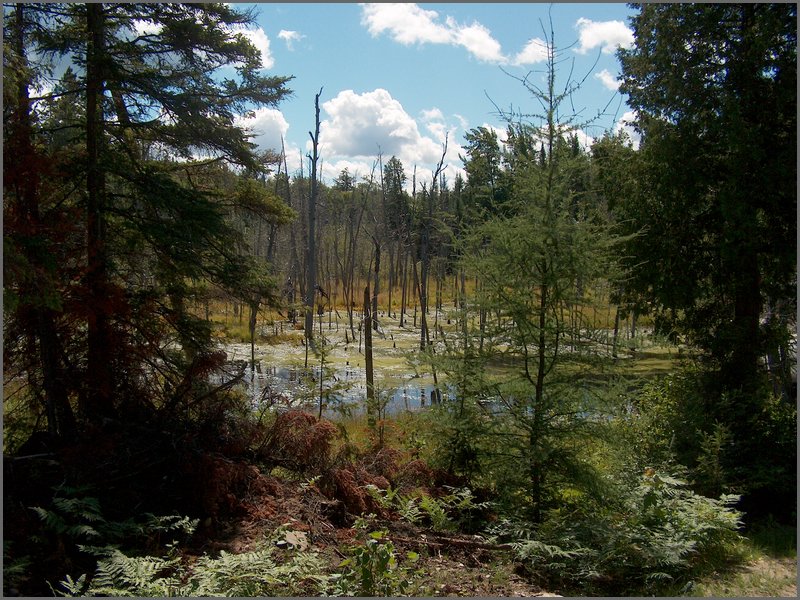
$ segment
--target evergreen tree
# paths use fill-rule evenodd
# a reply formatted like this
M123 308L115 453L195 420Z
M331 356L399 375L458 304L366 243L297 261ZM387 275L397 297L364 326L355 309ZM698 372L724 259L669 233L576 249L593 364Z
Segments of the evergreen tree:
M647 165L645 176L647 210L640 211L638 226L648 228L650 234L640 239L639 256L650 276L640 287L658 306L674 312L677 326L708 354L729 389L749 390L758 381L759 357L765 354L766 339L759 323L766 301L784 304L786 312L794 314L796 267L796 8L794 4L721 4L717 5L645 5L633 19L635 46L619 52L622 68L622 92L628 94L643 135L642 153Z
M85 229L87 243L71 237L64 252L85 256L85 263L66 262L80 273L71 279L82 284L59 291L57 320L63 322L61 345L72 343L71 365L73 383L65 389L76 390L81 416L90 421L116 416L124 404L148 405L153 385L165 386L165 408L175 408L185 400L185 374L199 375L213 364L209 326L188 312L185 302L193 281L207 280L230 291L242 290L242 282L251 281L252 264L236 250L236 232L229 224L230 207L240 201L230 185L220 185L228 175L214 165L221 163L237 165L256 173L267 167L235 120L238 115L257 106L275 106L287 93L288 78L262 75L260 54L236 28L249 24L252 18L223 4L51 4L26 7L38 25L24 36L21 55L50 56L73 64L56 87L57 99L51 101L39 127L28 129L26 144L40 144L62 160L58 174L60 206L74 208L78 217L72 221ZM23 208L31 206L31 197L6 184L4 192ZM3 116L9 120L23 117L31 102L19 101ZM39 168L26 176L43 177L42 165L10 164L12 174ZM11 244L22 245L20 232L17 220L6 224ZM170 351L170 329L183 346L180 355ZM165 360L164 369L152 370L155 355ZM25 328L19 310L6 316ZM236 68L226 79L217 75L219 68ZM12 276L6 283L13 291L23 284Z
M639 266L632 281L641 297L659 309L662 319L703 352L707 375L696 412L707 419L695 426L709 436L715 428L725 427L731 441L721 451L720 464L727 486L745 494L744 501L750 510L791 511L795 505L795 436L793 391L788 369L771 373L783 386L785 403L776 403L765 381L764 364L769 365L777 347L783 347L785 359L791 360L790 342L796 310L796 91L797 12L795 4L662 4L641 6L632 21L636 41L632 48L618 51L622 66L621 91L629 95L629 103L637 112L637 128L643 133L640 207L633 214L637 227L647 229L633 246Z
M537 522L556 499L555 492L563 485L587 489L596 479L581 455L582 442L592 426L593 402L592 386L581 378L588 366L597 367L606 359L584 311L589 301L581 296L581 281L586 287L599 280L616 276L615 246L619 241L611 234L605 215L591 206L583 206L581 218L576 218L576 206L582 194L574 182L587 180L589 164L583 151L574 152L566 136L569 128L557 120L558 106L566 97L555 93L557 50L548 44L548 85L543 89L525 84L532 96L548 109L536 124L514 125L512 170L509 175L511 194L504 211L471 228L462 251L466 272L482 282L474 301L484 314L478 332L466 328L462 345L451 349L448 368L464 399L457 405L452 434L453 464L463 469L476 460L502 471L507 492L524 496L530 517ZM481 418L475 402L493 400L501 406L489 422ZM500 377L488 377L489 365L503 365ZM549 151L539 154L530 151L540 139Z

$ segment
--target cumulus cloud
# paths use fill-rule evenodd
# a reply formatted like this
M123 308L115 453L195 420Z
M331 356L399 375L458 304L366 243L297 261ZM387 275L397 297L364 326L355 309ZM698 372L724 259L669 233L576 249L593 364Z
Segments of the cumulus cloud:
M512 58L504 54L500 42L495 39L488 28L476 21L469 24L461 24L448 15L443 23L437 11L423 9L415 4L403 4L384 3L362 5L362 23L373 37L386 33L395 41L404 45L421 44L442 44L462 47L479 61L496 64L512 64L516 65L531 64L542 60L540 51L534 44L537 40L531 40L525 48Z
M380 151L386 156L410 157L417 156L420 162L433 162L439 150L438 143L421 135L417 123L387 91L381 88L358 95L352 90L343 90L334 98L324 103L322 107L330 118L321 122L320 141L323 154L332 156L373 157Z
M160 33L162 29L162 24L150 21L135 19L132 23L137 35L143 36L148 35L156 35Z
M512 59L512 64L520 66L533 64L545 61L548 56L548 47L546 42L538 38L533 38L527 42L526 46Z
M599 72L594 74L594 77L601 81L602 84L608 89L613 91L617 91L620 85L620 81L615 78L607 69L603 69L603 70Z
M431 108L433 109L421 110L421 116L423 121L444 120L444 116L442 112L439 108Z
M423 9L415 4L395 3L367 4L362 6L362 24L367 26L369 32L374 38L385 32L389 32L393 39L401 44L408 45L416 43L432 43L447 44L452 43L452 33L449 28L436 22L438 15L437 11Z
M262 28L257 28L255 29L245 29L241 31L260 52L262 59L262 68L269 69L274 66L274 60L271 53L270 46L270 40Z
M338 178L342 171L346 169L350 175L358 183L365 181L372 174L378 183L380 180L379 166L376 165L373 173L374 158L371 162L366 160L353 160L344 158L331 161L323 161L322 166L322 176L324 180L332 181Z
M476 22L470 25L460 25L452 17L446 17L444 25L439 20L439 15L436 11L423 9L415 4L367 4L362 7L362 24L366 25L370 34L375 37L386 32L397 42L406 45L427 43L453 45L463 47L474 56L480 60L488 62L505 62L499 42L493 38L487 28Z
M288 30L281 30L278 34L278 38L284 41L287 47L290 51L294 49L293 44L304 38L305 36L296 31Z
M447 26L451 30L453 38L453 43L463 47L480 61L494 63L504 63L509 60L503 55L500 43L492 37L490 30L481 24L476 22L468 26L462 26L457 24L453 19L448 17L447 22Z
M576 135L579 143L583 149L588 151L591 147L594 142L594 138L584 131L584 130L578 129L571 132Z
M574 51L580 54L585 54L591 50L600 47L603 53L609 54L614 52L619 47L628 48L632 46L634 41L633 31L626 26L624 22L615 20L611 21L597 22L584 18L579 18L575 25L579 33L579 45Z
M636 119L636 114L632 111L626 111L620 118L615 125L613 129L614 133L617 133L621 131L625 132L628 136L634 149L638 149L641 141L641 136L635 129L633 125Z
M244 127L252 137L252 141L261 149L281 152L281 137L285 140L289 125L281 111L273 108L262 108L256 109L249 117L239 117L234 124Z
M323 176L331 179L337 176L343 168L347 167L351 173L367 176L376 157L381 152L385 160L394 155L405 165L409 179L409 190L411 183L411 174L416 164L418 185L429 180L434 167L441 157L444 141L448 139L448 150L445 158L446 174L451 183L462 164L457 155L464 150L456 141L458 126L449 123L440 109L434 107L420 112L418 119L413 118L388 91L379 88L372 91L358 94L352 90L344 90L320 106L327 114L320 127L320 152L323 157ZM310 152L310 140L306 145Z
M230 28L230 33L241 35L248 39L257 49L261 55L261 68L266 69L271 69L274 65L274 59L272 56L270 46L270 40L262 28L248 28L240 25L236 25Z

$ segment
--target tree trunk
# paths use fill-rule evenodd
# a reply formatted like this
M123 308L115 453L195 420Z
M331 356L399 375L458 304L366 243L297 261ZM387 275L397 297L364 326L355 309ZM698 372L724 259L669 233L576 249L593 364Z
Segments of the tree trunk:
M368 426L375 429L376 423L376 413L374 383L373 363L372 334L370 323L370 294L369 283L364 290L364 315L363 319L364 341L365 364L366 380L366 403Z
M372 318L371 325L374 331L378 331L378 305L379 283L379 277L381 253L380 243L378 239L373 238L375 255L374 272L374 292L372 298Z
M86 282L90 299L89 303L87 368L90 378L82 414L90 420L98 420L104 417L113 416L111 359L112 353L109 317L107 308L109 291L105 242L106 235L105 214L105 174L101 164L104 132L103 122L104 54L104 25L103 4L88 3L87 8L86 118L87 182L87 250L88 264Z
M546 365L546 313L548 300L548 288L547 284L542 284L540 291L541 295L539 309L539 331L537 347L537 370L533 411L533 423L530 434L529 450L531 454L530 459L530 474L533 522L541 522L542 497L544 474L544 466L540 457L541 447L541 442L539 438L544 426L544 384Z
M39 304L38 300L44 295L35 279L32 289L26 289L21 295L38 299L33 312L33 328L29 331L31 353L38 344L48 428L50 434L66 439L74 439L76 427L73 411L69 403L67 383L64 379L59 357L61 345L56 328L56 316L53 310ZM17 90L17 104L8 123L10 134L4 160L11 165L15 173L13 186L19 211L25 218L33 236L38 237L43 228L40 212L40 176L38 170L32 167L40 160L32 143L32 134L28 75L19 78ZM15 27L13 39L17 53L27 74L28 63L25 48L25 4L15 4ZM34 251L24 253L34 272L45 271L40 254Z
M394 252L394 244L390 242L389 245L389 258L388 263L389 267L388 276L388 313L389 318L393 318L392 311L392 294L394 283L395 275Z
M318 190L317 169L318 157L318 147L320 124L320 117L319 100L322 89L315 96L315 130L313 134L309 132L312 143L310 195L308 209L308 232L306 262L305 318L305 336L307 344L313 344L313 325L316 288L317 253L316 244L316 209Z
M404 328L407 299L407 285L408 281L407 274L408 253L404 245L402 249L403 254L402 279L401 302L401 309L399 326Z
M257 315L260 302L260 297L256 297L249 305L250 312L248 325L249 329L251 352L251 377L254 377L255 369L255 335L257 320Z

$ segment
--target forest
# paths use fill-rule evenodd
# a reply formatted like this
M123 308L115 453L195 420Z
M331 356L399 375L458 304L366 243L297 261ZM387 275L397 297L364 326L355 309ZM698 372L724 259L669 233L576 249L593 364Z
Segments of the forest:
M448 177L443 160L431 171L376 152L371 172L321 177L320 92L308 110L309 149L298 172L290 172L285 151L259 151L237 117L290 101L294 76L265 73L256 47L235 29L254 20L234 4L8 3L3 11L3 596L691 596L796 596L797 16L795 4L635 4L633 47L618 50L621 88L636 115L637 147L625 133L608 132L586 148L576 134L585 123L570 102L579 85L549 30L544 79L520 78L518 110L501 111L505 133L477 126L463 136L463 175Z

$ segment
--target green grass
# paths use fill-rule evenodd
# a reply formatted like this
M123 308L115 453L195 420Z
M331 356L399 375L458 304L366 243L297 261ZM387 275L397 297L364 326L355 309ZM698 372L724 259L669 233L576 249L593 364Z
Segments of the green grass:
M796 528L769 521L755 524L746 535L746 539L741 549L745 558L744 564L720 570L697 581L689 595L701 597L797 597L797 532Z
M797 559L797 529L793 527L782 525L768 519L759 523L754 524L746 535L754 547L758 549L766 555L776 558L786 558Z

